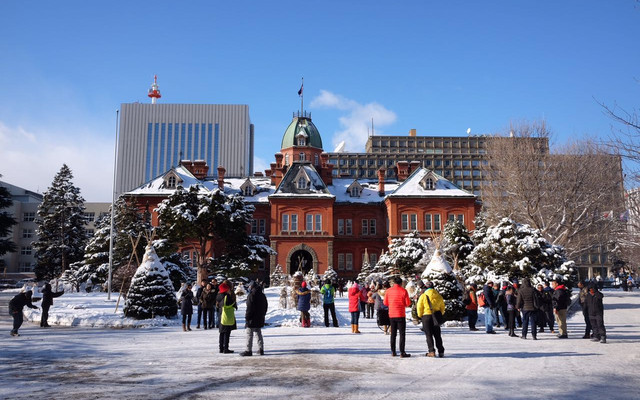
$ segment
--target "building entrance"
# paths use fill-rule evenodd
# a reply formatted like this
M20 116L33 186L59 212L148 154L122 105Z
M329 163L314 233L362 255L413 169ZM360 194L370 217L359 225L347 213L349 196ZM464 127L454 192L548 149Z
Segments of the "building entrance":
M313 268L313 257L308 251L304 250L297 250L291 255L290 262L290 269L289 273L292 275L299 271L306 275L309 270Z

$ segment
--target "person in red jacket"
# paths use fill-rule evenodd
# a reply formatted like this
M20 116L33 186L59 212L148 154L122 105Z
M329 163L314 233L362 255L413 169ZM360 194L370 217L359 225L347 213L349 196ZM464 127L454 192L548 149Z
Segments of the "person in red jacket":
M396 357L396 338L398 330L400 331L399 348L400 346L400 357L405 358L411 356L405 350L406 313L406 308L411 305L411 300L407 291L407 290L402 287L402 279L399 277L395 277L393 281L394 282L394 286L387 290L384 300L384 305L389 306L389 314L391 326L391 333L390 340L392 356Z
M360 333L359 328L359 318L360 308L361 288L356 280L348 291L349 307L349 311L351 314L351 319L352 333Z

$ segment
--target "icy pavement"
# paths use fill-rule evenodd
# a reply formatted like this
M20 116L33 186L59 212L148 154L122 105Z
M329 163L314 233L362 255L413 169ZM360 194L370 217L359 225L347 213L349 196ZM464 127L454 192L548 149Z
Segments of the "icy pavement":
M237 354L218 354L218 332L199 330L185 333L176 325L131 329L113 329L78 327L39 328L32 322L26 322L20 330L22 337L9 337L10 323L5 307L0 312L0 397L4 399L40 398L53 399L182 399L234 398L411 399L491 399L496 398L523 399L527 398L636 399L640 391L640 292L605 291L605 321L608 332L607 345L581 339L584 327L581 313L576 313L568 323L570 340L561 340L549 333L538 334L539 341L510 338L501 329L497 335L469 331L463 327L443 328L445 358L425 358L426 346L424 335L412 324L408 323L407 350L413 356L407 359L391 358L389 348L389 337L382 334L372 319L361 319L361 335L351 334L347 321L346 298L337 298L337 307L344 325L339 328L312 327L308 329L286 326L264 328L266 356L238 357L245 344L244 328L234 331L231 337L231 347Z

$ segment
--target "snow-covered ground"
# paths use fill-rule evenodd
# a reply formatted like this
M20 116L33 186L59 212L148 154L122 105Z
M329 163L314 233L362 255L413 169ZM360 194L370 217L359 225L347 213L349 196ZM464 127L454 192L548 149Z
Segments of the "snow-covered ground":
M325 328L322 322L322 308L312 310L313 328L298 328L296 310L278 310L277 289L268 289L270 308L264 333L266 355L244 358L237 355L245 346L244 328L231 333L231 347L237 354L218 354L218 330L182 332L178 319L141 322L125 319L114 311L117 295L107 302L105 294L67 294L54 300L50 318L53 328L41 329L33 322L25 322L17 339L8 335L11 322L6 312L6 303L13 294L0 291L0 303L4 304L0 319L0 355L0 398L52 398L56 399L123 398L163 399L168 398L321 398L325 399L440 398L448 399L537 398L635 399L640 391L637 374L640 369L640 292L605 291L605 317L609 343L602 344L580 339L584 327L581 312L569 320L569 340L560 340L550 333L539 334L538 342L510 338L502 331L497 335L471 332L465 327L450 326L443 329L445 358L427 359L424 335L412 323L408 324L407 349L412 355L410 359L391 358L388 338L378 329L374 319L361 319L361 335L350 334L346 297L336 299L341 328ZM240 328L244 325L244 303L237 314ZM31 321L39 321L39 311L28 311Z

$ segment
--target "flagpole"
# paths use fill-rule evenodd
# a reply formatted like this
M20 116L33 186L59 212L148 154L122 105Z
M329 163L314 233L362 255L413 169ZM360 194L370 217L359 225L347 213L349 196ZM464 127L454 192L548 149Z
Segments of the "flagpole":
M304 109L303 105L304 95L304 79L302 76L301 94L301 117L305 116L304 115Z

